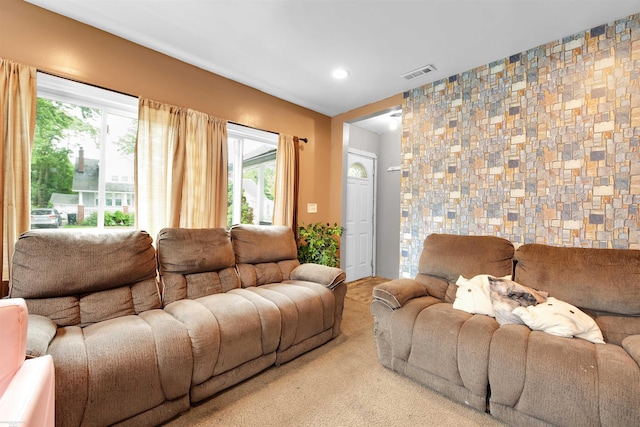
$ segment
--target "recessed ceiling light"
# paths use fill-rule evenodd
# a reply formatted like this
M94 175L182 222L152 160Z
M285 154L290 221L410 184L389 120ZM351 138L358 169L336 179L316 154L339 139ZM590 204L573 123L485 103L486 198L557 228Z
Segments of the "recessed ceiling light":
M350 74L348 70L341 68L337 68L332 71L332 77L339 80L347 78Z

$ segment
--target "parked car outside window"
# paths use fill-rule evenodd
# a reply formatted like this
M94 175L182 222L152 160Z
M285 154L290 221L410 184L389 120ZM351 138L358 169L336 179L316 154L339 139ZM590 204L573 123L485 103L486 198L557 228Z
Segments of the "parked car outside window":
M55 209L41 208L31 210L31 224L32 228L37 228L48 227L57 228L62 225L62 219L60 213Z

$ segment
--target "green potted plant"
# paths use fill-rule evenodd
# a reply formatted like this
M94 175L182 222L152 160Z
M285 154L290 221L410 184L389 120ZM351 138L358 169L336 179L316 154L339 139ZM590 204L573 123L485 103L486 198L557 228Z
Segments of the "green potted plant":
M332 226L328 223L324 224L319 222L314 224L302 225L298 227L298 258L301 263L313 263L335 267L339 267L340 261L338 253L339 247L339 238L343 234L344 228L335 224Z

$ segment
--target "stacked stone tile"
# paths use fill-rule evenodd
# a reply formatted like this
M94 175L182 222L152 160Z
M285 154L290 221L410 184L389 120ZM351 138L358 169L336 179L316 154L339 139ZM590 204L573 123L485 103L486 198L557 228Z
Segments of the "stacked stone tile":
M413 277L424 239L428 234L440 232L504 237L516 243L541 243L563 246L630 248L640 249L640 224L638 213L640 196L640 13L624 19L576 34L415 89L404 94L402 147L401 270L404 276Z

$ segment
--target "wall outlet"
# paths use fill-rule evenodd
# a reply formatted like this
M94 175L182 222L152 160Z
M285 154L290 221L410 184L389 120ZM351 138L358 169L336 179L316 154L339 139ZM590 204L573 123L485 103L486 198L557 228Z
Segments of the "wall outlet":
M308 203L307 206L307 213L317 213L317 204L315 203Z

